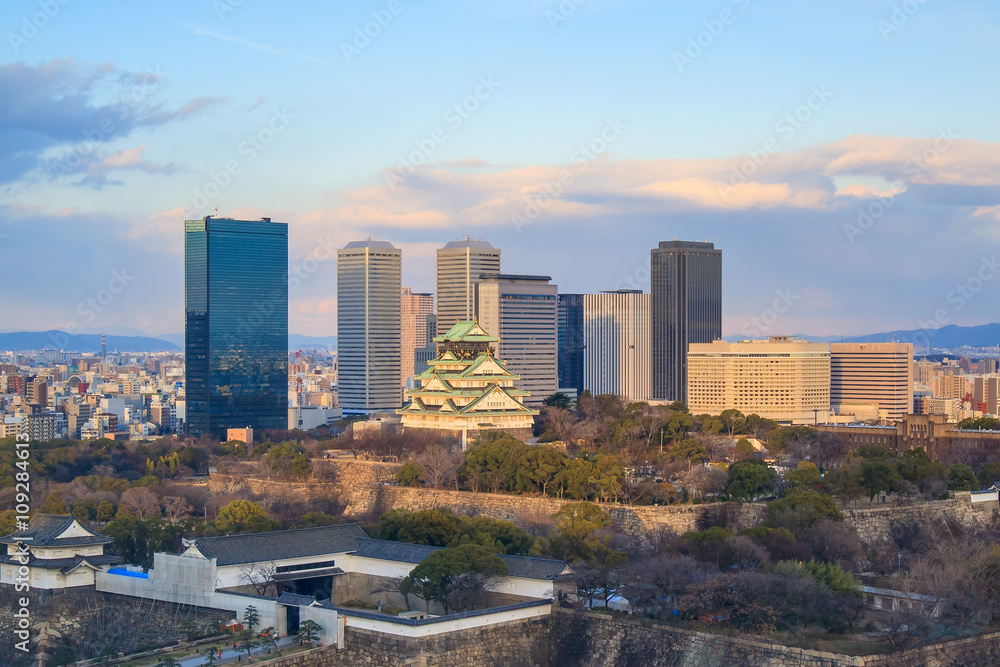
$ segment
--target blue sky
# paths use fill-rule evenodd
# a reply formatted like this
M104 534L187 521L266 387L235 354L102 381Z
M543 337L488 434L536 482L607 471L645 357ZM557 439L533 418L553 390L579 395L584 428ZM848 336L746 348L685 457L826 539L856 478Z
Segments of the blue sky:
M336 332L335 265L321 250L371 234L404 248L404 283L431 292L434 248L467 233L502 247L504 270L550 274L567 293L648 285L648 251L658 240L708 238L724 250L724 333L850 333L996 321L998 270L992 269L1000 228L1000 128L997 124L1000 5L988 2L846 0L837 4L735 0L689 3L637 0L293 3L226 0L159 3L9 0L0 21L0 259L7 269L8 287L0 296L1 330L75 327L81 330L176 332L183 330L182 219L211 213L272 218L290 223L290 262L308 277L291 295L292 331L326 336ZM114 271L125 272L125 284L100 306Z

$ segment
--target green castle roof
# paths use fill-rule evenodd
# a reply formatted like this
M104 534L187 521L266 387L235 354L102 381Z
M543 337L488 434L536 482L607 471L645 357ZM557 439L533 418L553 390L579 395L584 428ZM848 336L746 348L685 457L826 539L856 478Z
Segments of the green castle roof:
M449 342L496 342L500 339L490 335L475 321L457 321L450 330L443 335L434 338L434 342L438 343Z

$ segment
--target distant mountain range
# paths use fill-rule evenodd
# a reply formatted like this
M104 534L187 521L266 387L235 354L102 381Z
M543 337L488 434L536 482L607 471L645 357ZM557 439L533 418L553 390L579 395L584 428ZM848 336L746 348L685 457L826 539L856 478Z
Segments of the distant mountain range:
M995 347L1000 345L1000 322L974 326L949 325L938 329L922 329L900 330L857 336L814 336L807 334L793 334L796 337L815 342L869 342L912 342L915 346L915 352L925 351L929 341L931 348L950 349L965 346L975 348ZM737 335L724 337L728 341L733 342L746 339L746 336Z
M97 333L83 333L71 334L58 330L37 332L25 331L0 333L0 351L11 350L21 352L48 349L56 349L71 352L101 352L101 335ZM158 336L138 335L117 335L107 334L106 339L106 351L135 352L178 352L183 350L184 334L163 334ZM289 334L289 350L313 349L336 350L337 336L320 337Z
M289 339L288 346L290 350L306 349L310 348L336 350L337 344L337 336L332 336L318 337L299 334L289 334Z
M817 336L806 334L792 334L796 337L816 342L914 342L917 354L925 350L929 340L931 348L950 349L962 347L983 348L1000 346L1000 322L974 326L950 325L934 330L900 330L857 336ZM53 330L38 332L25 331L0 333L0 350L20 351L50 349L84 352L100 352L101 334L89 333L69 334L63 331ZM183 350L184 334L162 334L158 336L136 335L109 335L105 338L108 351L137 352L177 352ZM313 349L336 350L337 336L310 336L289 333L288 350ZM742 340L747 336L736 335L724 337L731 342Z
M55 349L71 352L101 352L101 334L71 334L57 330L38 332L22 332L0 333L0 350L12 350L17 351ZM137 352L173 352L180 351L181 347L171 342L159 338L139 336L106 335L106 351Z
M288 348L293 351L296 350L314 348L312 349L336 350L337 336L309 336L300 334L290 333L288 341ZM176 334L162 334L157 337L183 347L184 342L184 333Z

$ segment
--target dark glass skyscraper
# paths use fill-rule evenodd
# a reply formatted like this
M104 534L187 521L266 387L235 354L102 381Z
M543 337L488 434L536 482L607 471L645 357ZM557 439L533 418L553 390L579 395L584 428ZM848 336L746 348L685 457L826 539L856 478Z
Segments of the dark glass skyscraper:
M288 262L287 225L264 218L256 222L210 217L185 222L185 388L187 433L223 437L227 428L287 429Z
M558 388L575 388L578 395L583 389L583 372L584 354L583 331L583 294L558 294Z
M660 242L658 248L651 249L651 278L652 388L654 399L687 401L687 352L689 343L709 343L721 337L722 311L722 252L709 242L676 241Z

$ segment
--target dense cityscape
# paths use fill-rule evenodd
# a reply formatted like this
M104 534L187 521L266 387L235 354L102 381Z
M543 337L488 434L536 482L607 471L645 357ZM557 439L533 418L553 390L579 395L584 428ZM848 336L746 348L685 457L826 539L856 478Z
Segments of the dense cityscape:
M629 666L986 667L1000 657L1000 325L996 317L1000 205L993 60L998 11L987 3L852 2L835 7L725 0L718 6L635 2L303 4L297 11L231 0L140 6L47 0L15 0L6 19L8 52L0 66L0 258L7 270L0 308L0 667L398 666L625 667Z

